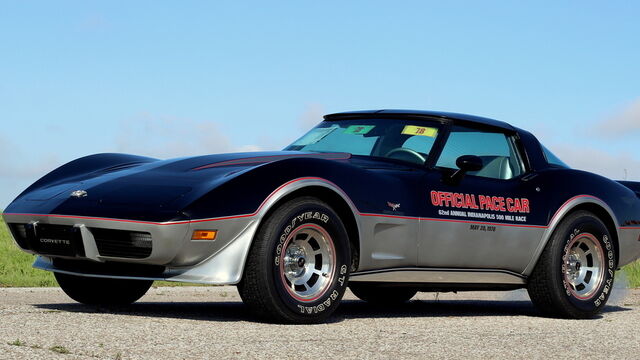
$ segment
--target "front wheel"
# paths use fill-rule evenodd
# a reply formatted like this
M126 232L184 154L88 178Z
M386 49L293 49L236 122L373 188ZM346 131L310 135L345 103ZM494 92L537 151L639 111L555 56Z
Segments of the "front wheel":
M153 283L151 280L136 280L107 278L89 277L72 275L56 272L53 273L59 285L66 294L75 301L85 304L92 305L127 305L133 303L142 297L146 293Z
M599 218L587 211L577 211L562 221L550 239L530 277L528 285L528 291L532 301L540 311L549 316L568 318L591 318L601 311L608 299L613 287L616 263L614 244L607 228Z
M342 221L329 205L314 197L301 197L285 203L266 219L256 235L248 256L242 281L237 285L240 295L246 305L260 317L269 321L285 323L315 323L324 320L334 312L344 294L348 280L350 259L348 235Z

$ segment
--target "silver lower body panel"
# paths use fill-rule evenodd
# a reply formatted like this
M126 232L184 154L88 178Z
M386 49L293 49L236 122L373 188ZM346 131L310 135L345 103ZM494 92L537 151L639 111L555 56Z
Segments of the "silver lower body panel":
M464 269L442 268L398 268L394 269L389 269L358 272L351 274L350 278L350 282L402 283L433 284L468 284L489 285L493 284L498 285L522 285L526 284L526 278L516 273L504 270L484 269Z

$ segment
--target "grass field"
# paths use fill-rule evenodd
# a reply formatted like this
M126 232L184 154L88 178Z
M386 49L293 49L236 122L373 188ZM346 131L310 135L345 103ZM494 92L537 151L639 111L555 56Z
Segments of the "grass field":
M34 256L20 251L13 241L4 222L0 219L0 287L38 287L55 286L57 285L53 276L50 272L35 269L30 266L34 260Z
M13 241L4 222L0 219L0 287L44 287L57 285L51 273L45 271L34 269L31 266L34 260L34 256L25 253L19 250ZM629 286L635 288L640 287L640 261L624 267L622 271L626 272L626 277L629 282ZM170 286L193 285L187 284L161 281L163 282L156 282L153 286Z
M640 260L635 262L624 267L623 267L622 271L624 271L629 283L629 287L634 288L639 288L640 286Z

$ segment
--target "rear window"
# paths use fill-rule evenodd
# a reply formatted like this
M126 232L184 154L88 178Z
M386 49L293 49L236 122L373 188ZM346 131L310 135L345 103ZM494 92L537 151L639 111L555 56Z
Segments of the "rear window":
M543 152L546 159L549 164L553 166L565 168L570 168L568 165L561 160L553 153L547 148L544 146L542 146Z

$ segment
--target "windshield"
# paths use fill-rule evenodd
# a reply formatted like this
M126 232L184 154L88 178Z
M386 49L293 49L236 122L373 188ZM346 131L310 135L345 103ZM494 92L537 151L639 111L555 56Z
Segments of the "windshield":
M368 119L349 119L351 120L324 121L289 146L284 150L314 152L346 152L354 155L384 157L420 164L424 164L439 132L440 123L422 120Z

